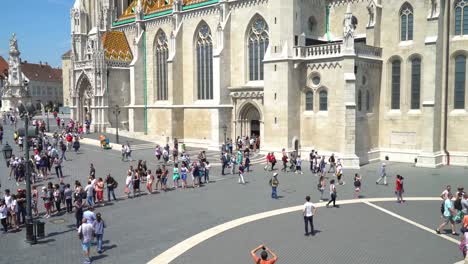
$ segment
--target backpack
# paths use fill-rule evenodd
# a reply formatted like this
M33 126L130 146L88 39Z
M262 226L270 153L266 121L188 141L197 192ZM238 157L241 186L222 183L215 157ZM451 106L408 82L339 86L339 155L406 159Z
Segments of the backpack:
M86 199L87 197L87 193L85 191L81 191L79 195L80 195L81 199Z

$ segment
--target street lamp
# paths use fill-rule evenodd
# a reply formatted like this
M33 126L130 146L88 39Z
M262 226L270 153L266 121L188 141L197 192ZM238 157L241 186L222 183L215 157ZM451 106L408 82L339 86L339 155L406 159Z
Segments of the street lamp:
M224 136L224 145L226 145L226 140L227 140L226 136L227 132L227 126L225 123L222 128L223 128Z
M9 161L12 155L12 151L13 151L11 147L8 143L8 141L5 146L2 149L3 155L5 159L7 166L8 166Z
M119 144L119 121L120 109L119 105L115 105L114 108L113 112L115 116L116 122L116 143Z
M27 204L26 217L26 240L32 244L36 243L36 239L34 235L34 231L32 215L31 199L31 179L29 161L29 137L32 133L29 132L29 121L30 117L34 116L36 110L33 104L30 103L25 106L21 103L18 107L18 111L21 118L23 119L25 127L24 130L24 139L23 141L25 145L24 149L25 153L25 158L26 166L25 164L26 186L26 200Z

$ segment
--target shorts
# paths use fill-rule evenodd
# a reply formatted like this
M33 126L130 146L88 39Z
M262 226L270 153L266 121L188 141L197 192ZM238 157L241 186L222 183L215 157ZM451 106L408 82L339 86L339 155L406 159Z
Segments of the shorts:
M445 225L446 224L453 222L452 217L453 216L446 216L444 215L443 217Z
M167 182L167 177L165 177L161 179L162 184L164 184L164 186Z
M174 181L179 180L180 176L179 178L179 175L173 175L173 179Z
M82 241L82 250L84 251L88 251L90 249L91 243L90 242L84 243Z
M51 207L51 203L49 202L45 203L44 204L44 205L46 209L50 209Z
M182 174L182 178L181 176L182 180L186 181L185 180L187 179L187 175L186 174Z

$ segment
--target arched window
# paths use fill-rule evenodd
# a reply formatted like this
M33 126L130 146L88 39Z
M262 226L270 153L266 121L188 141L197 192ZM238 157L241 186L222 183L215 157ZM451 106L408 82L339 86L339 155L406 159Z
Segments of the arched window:
M455 9L455 35L468 35L468 1L466 0L460 0L456 2Z
M167 64L168 56L168 44L166 35L163 31L159 31L156 36L156 45L155 49L156 53L155 59L156 71L156 83L157 91L156 95L157 100L168 100L168 68Z
M319 111L327 111L328 109L328 98L327 91L323 90L319 92Z
M359 111L363 110L362 109L362 93L360 89L358 92L357 104L358 110Z
M366 94L366 111L369 112L370 112L370 93L367 89Z
M421 59L417 58L416 58L411 61L411 109L419 109L420 107L420 102L421 72Z
M213 99L213 48L211 32L209 28L206 24L201 25L197 32L196 49L197 71L197 98L200 100L206 100Z
M391 109L400 109L400 87L401 67L401 62L398 60L392 62L392 66L391 85Z
M413 9L410 4L406 3L402 6L402 7L400 11L400 25L401 41L404 41L413 40Z
M460 55L455 58L455 81L454 102L454 108L457 109L464 109L465 107L465 95L466 73L466 58L464 55Z
M264 72L263 61L266 50L269 44L268 26L265 21L261 18L256 18L252 24L249 30L248 44L249 60L249 80L253 81L256 80L264 80Z
M306 111L313 111L313 93L312 91L308 91L306 94L306 101L305 103L306 107Z

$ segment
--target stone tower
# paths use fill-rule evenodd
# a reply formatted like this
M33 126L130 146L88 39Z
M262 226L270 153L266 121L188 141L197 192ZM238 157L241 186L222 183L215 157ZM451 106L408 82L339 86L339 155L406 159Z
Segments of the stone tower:
M24 75L21 70L21 65L20 52L18 49L18 45L15 33L10 40L9 55L8 65L9 64L8 76L8 80L6 85L2 93L2 111L16 111L18 105L22 103L26 103L30 102L30 97L27 88L27 81Z

